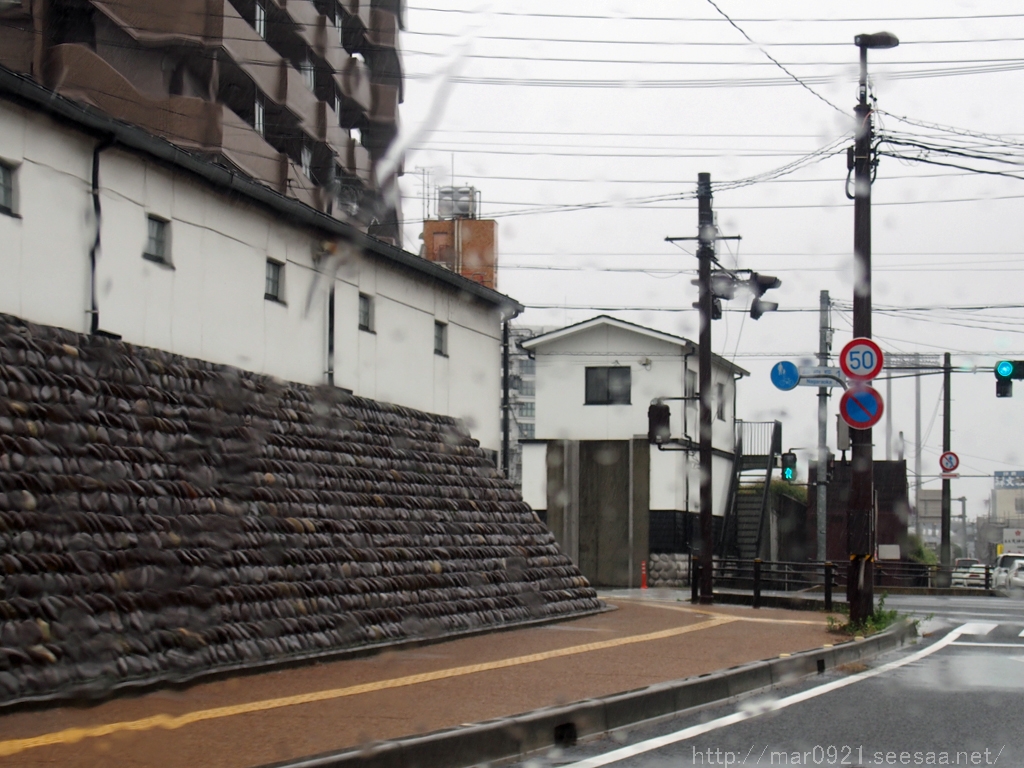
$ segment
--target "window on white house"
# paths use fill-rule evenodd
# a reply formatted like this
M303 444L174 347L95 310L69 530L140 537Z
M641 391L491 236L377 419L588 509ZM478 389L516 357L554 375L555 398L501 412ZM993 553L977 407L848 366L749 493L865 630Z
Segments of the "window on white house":
M169 224L166 220L153 216L147 216L147 243L142 256L151 261L166 264L170 264L169 241Z
M535 425L532 423L522 423L518 425L519 437L522 439L535 439Z
M520 380L519 386L516 388L521 396L531 397L535 395L536 389L535 380Z
M530 358L521 358L519 366L519 370L522 375L534 375L536 370L535 365L535 360Z
M726 420L725 384L719 382L716 386L716 418L722 421Z
M254 25L254 29L260 37L266 39L266 11L263 0L256 0L255 6Z
M283 264L267 259L266 265L265 299L274 301L283 302Z
M447 324L435 320L434 331L434 351L436 355L447 356L448 352L448 328Z
M254 128L261 136L265 136L265 106L261 96L257 94L254 104Z
M307 145L303 145L300 152L301 170L306 177L311 179L312 149Z
M374 330L373 323L373 302L372 297L360 293L358 310L359 314L358 322L358 326L360 330L371 332Z
M5 163L0 162L0 213L12 215L15 213L14 190L14 181L15 169L11 166Z
M585 404L594 405L631 404L631 368L623 366L618 367L588 367L585 371Z
M531 418L535 417L535 402L521 402L517 404L517 412L520 417Z

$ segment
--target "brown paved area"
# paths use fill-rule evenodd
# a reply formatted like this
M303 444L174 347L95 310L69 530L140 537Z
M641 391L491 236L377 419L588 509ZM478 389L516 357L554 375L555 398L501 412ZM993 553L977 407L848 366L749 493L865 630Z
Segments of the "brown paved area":
M210 768L244 768L521 712L545 706L614 693L833 643L822 614L725 606L700 607L684 602L642 600L617 596L610 599L617 611L558 624L456 640L419 648L196 685L183 691L167 691L114 700L90 707L18 713L0 717L0 766L206 766Z

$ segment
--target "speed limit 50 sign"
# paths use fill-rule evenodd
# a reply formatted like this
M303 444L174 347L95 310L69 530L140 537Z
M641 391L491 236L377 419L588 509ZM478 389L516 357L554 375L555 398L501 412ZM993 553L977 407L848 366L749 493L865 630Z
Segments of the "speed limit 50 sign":
M884 359L880 347L871 339L858 336L845 345L840 355L840 366L844 374L851 379L861 381L866 381L876 378L882 370Z

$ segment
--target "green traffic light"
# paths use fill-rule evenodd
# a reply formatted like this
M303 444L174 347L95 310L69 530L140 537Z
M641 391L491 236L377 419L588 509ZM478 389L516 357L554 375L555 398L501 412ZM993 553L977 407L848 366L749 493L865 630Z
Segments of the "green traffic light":
M795 469L787 467L783 472L783 478L787 481L791 481L795 479Z
M1011 378L1014 372L1015 365L1012 361L1004 360L997 363L995 367L995 373L998 378L1007 379L1007 380Z

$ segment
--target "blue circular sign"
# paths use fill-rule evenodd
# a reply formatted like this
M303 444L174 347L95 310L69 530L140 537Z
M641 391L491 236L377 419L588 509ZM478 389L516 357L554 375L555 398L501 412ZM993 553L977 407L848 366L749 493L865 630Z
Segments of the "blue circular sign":
M798 386L800 379L799 371L796 365L789 361L780 361L772 367L771 374L771 382L779 389L785 391L792 390Z
M868 385L847 390L842 397L839 405L840 413L844 421L853 429L869 429L879 422L884 412L884 405L880 394Z

